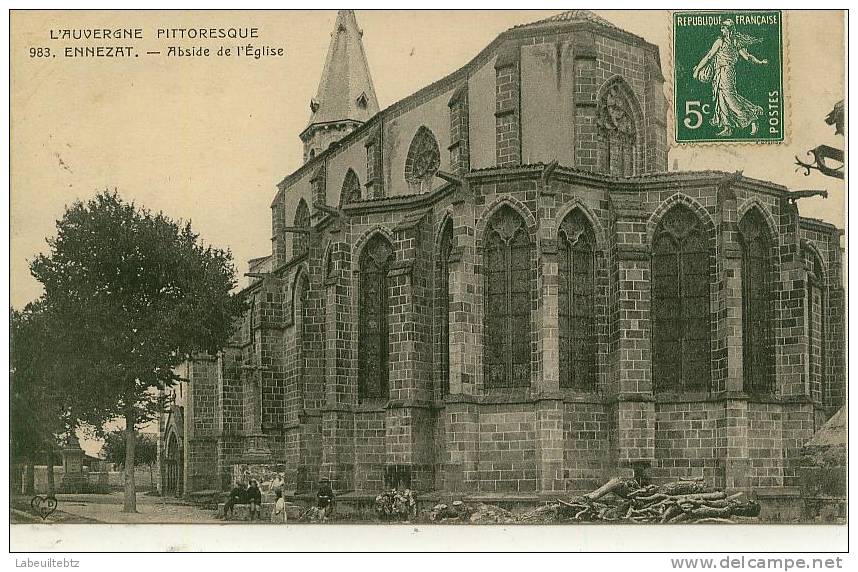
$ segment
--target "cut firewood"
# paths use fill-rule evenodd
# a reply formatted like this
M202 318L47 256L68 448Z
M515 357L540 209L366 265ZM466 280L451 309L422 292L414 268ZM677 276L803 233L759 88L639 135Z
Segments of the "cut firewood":
M689 524L700 523L732 522L740 519L744 521L759 515L760 509L758 502L743 500L743 493L728 494L722 490L717 490L709 486L701 479L682 480L664 484L640 486L636 481L617 477L609 480L601 486L581 496L556 500L515 519L521 522L546 521L550 519L565 522L683 523Z
M584 495L585 498L591 500L596 500L625 486L625 481L617 477L611 479L605 484L593 491Z
M664 484L659 487L660 492L670 495L679 495L699 493L709 492L711 489L702 480L683 480Z
M696 524L736 524L736 522L726 518L716 518L701 518L693 522Z

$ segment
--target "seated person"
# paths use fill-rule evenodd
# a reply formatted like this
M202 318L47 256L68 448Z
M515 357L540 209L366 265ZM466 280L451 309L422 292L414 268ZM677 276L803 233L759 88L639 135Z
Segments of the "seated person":
M322 517L325 518L333 511L334 494L329 479L322 479L317 494L317 505L322 513Z
M243 504L247 502L247 488L240 482L236 482L234 485L224 506L224 519L227 520L233 515L233 509L236 504Z
M249 513L250 521L254 521L254 518L259 519L260 515L262 500L261 492L258 486L258 482L255 480L251 480L249 487L247 490L247 502L249 505Z

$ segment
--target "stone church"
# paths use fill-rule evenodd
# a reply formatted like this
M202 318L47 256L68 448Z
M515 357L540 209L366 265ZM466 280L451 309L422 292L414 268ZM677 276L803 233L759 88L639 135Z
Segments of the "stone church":
M505 31L463 67L384 109L379 107L355 14L343 9L338 15L309 122L302 133L304 164L279 183L271 205L272 254L250 261L250 285L243 290L248 309L228 346L215 356L197 356L182 368L186 381L168 391L171 408L160 418L163 489L174 495L229 487L236 476L284 471L289 493L300 496L328 477L339 494L375 494L384 487L408 486L419 491L536 498L588 489L617 474L659 482L697 476L720 488L747 490L796 485L799 449L845 400L844 296L839 229L799 215L795 193L780 185L725 171L668 171L668 104L659 48L588 11L574 10Z

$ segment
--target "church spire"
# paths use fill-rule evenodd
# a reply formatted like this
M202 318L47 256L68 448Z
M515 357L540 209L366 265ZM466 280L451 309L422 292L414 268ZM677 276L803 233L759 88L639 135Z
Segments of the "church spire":
M311 115L308 125L301 134L305 149L305 161L310 159L369 119L380 110L372 81L362 41L363 32L359 28L353 10L339 10L316 96L310 101Z

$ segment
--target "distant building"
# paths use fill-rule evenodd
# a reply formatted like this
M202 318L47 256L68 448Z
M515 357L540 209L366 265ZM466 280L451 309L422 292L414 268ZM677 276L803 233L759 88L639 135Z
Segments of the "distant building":
M285 469L289 490L302 494L326 476L338 491L375 491L392 486L479 493L554 494L588 489L612 474L636 475L657 482L695 476L730 489L796 486L799 449L845 400L844 296L838 228L799 216L795 198L784 186L721 171L668 172L667 104L658 47L586 11L575 10L505 31L464 67L380 111L354 13L340 11L309 124L302 134L306 163L280 182L272 203L272 254L252 262L247 311L233 340L216 356L202 356L185 365L186 382L175 389L175 407L161 419L162 477L167 492L225 488L236 475Z

